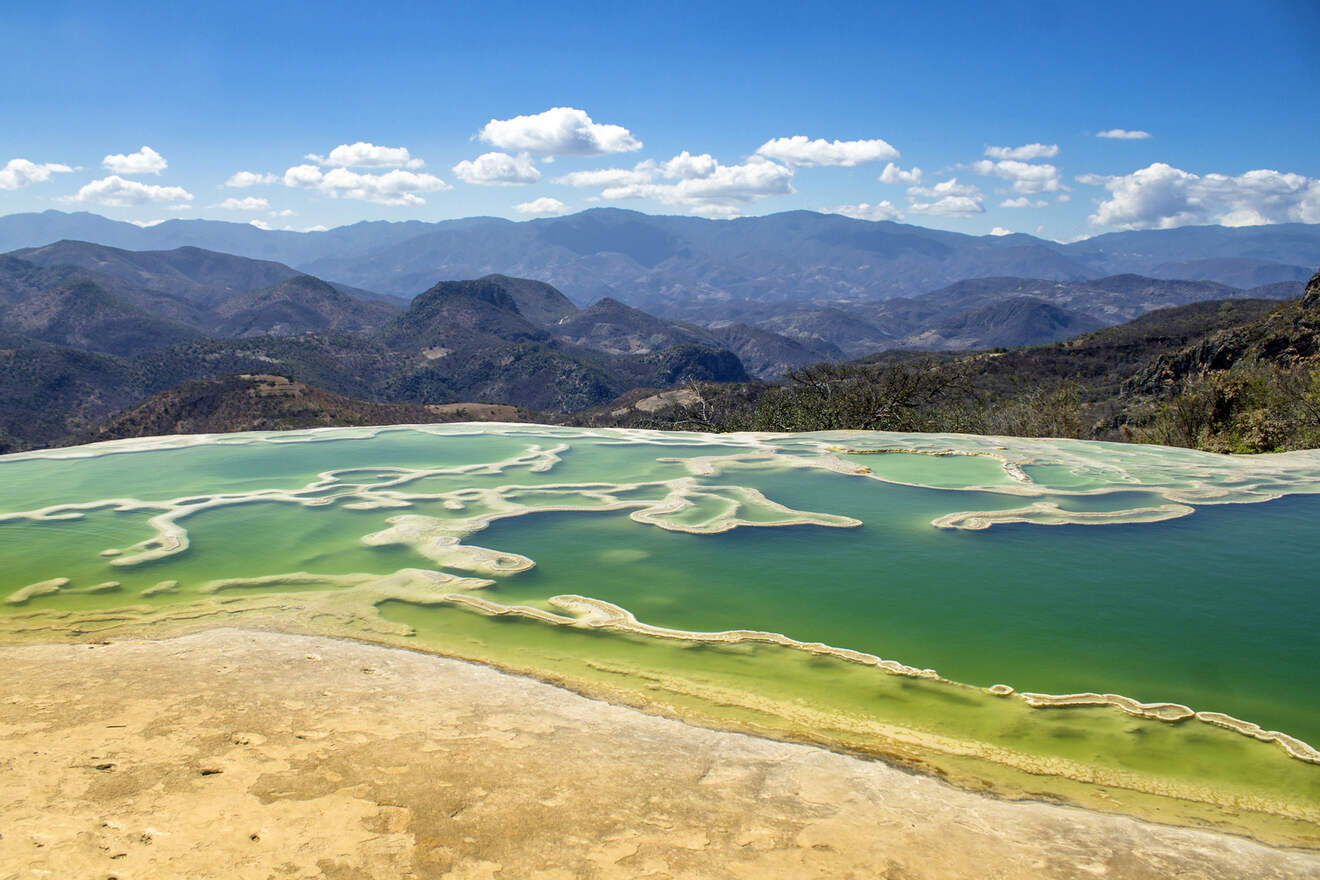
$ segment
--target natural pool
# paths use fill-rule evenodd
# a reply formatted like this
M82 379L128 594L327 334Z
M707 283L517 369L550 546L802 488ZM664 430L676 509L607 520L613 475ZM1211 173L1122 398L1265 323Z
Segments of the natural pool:
M876 754L1005 795L1048 797L1176 821L1224 826L1280 842L1320 845L1320 753L1320 637L1314 528L1320 499L1320 452L1233 458L1185 450L1065 441L863 433L719 436L501 425L459 425L152 439L0 457L0 627L3 640L99 639L227 624L327 633L452 654L527 672L594 694L692 720ZM1034 695L1075 695L1060 706Z

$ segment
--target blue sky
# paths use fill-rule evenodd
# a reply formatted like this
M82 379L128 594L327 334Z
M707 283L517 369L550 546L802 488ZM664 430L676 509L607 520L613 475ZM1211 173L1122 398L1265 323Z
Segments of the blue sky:
M202 216L300 229L374 219L441 219L482 214L521 218L603 205L719 217L811 208L977 233L1013 230L1064 240L1111 230L1204 223L1320 222L1320 60L1310 46L1320 34L1320 5L1311 0L1259 0L1255 3L802 3L310 4L47 3L7 10L1 56L0 211L87 210L135 222Z

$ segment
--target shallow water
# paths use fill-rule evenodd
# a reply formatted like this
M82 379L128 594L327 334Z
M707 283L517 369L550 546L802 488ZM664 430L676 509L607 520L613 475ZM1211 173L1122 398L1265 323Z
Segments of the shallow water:
M1177 724L1134 718L1110 707L1036 710L980 690L996 682L1043 693L1111 693L1231 715L1320 744L1320 610L1313 524L1320 509L1320 453L1233 459L1183 450L1005 439L873 434L717 437L501 426L229 436L135 453L129 443L0 459L0 615L2 634L102 632L114 609L135 606L134 621L215 600L210 582L292 573L386 576L413 568L486 579L482 548L535 560L532 570L499 575L472 594L500 606L523 605L563 615L550 597L572 593L620 606L645 624L692 632L754 630L876 655L974 687L906 676L774 645L699 643L484 614L371 580L260 584L242 595L333 596L357 615L409 626L424 646L563 678L644 690L668 675L689 683L661 687L671 708L702 701L753 727L793 731L791 705L839 717L843 745L872 721L1116 773L1169 778L1310 807L1320 806L1320 767L1287 757L1279 747L1194 721ZM931 523L967 510L987 513L988 529L940 528ZM704 687L757 695L753 703L693 696ZM55 592L25 596L24 587L54 578L70 579ZM169 550L170 528L180 529L188 545ZM390 521L406 513L411 532ZM179 587L151 595L166 580Z

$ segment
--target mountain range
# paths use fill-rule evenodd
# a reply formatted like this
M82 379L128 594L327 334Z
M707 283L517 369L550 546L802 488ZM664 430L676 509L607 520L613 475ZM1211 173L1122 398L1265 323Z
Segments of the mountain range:
M1320 223L1246 227L1187 227L1110 233L1067 244L1023 234L974 236L885 221L863 221L837 215L798 211L730 220L654 215L602 207L568 216L516 222L488 216L436 222L366 222L315 232L263 230L246 223L174 219L144 228L86 213L48 212L0 216L0 251L39 247L64 239L95 242L119 248L156 251L190 247L279 263L337 284L409 299L438 280L501 274L550 282L581 307L607 296L659 316L704 322L723 320L750 323L770 311L918 296L970 278L1006 277L1078 282L1127 273L1162 279L1211 281L1242 289L1278 282L1304 282L1320 262Z
M47 233L77 223L109 238L225 238L238 245L290 250L296 243L315 264L345 269L334 282L278 261L210 250L190 243L167 249L129 250L106 243L60 239L0 254L0 450L65 441L182 383L220 381L238 374L283 376L338 419L382 417L376 404L419 407L434 415L474 403L519 407L551 415L601 406L634 389L662 389L693 381L774 380L801 366L869 356L887 350L1009 349L1071 338L1157 310L1209 300L1287 299L1301 294L1301 281L1281 280L1246 289L1211 280L1173 280L1130 274L1075 278L998 275L964 278L915 295L895 295L875 266L924 266L930 279L960 267L1043 267L1046 272L1081 274L1144 245L1158 266L1195 252L1196 235L1160 249L1140 235L1116 238L1113 251L1091 250L1075 272L1049 243L1027 237L976 237L799 212L740 222L718 222L598 210L539 224L480 219L433 224L360 224L321 234L272 234L239 224L178 220L145 229L89 215L47 214L0 217L0 240L21 227L24 216ZM661 275L689 270L704 286L694 300L682 284L629 290L657 307L654 312L609 294L585 304L545 281L491 272L471 280L428 279L422 292L384 293L342 280L356 252L371 251L363 266L402 260L375 281L408 277L403 256L464 240L477 243L466 258L473 267L522 240L525 265L548 260L546 271L572 274L595 262L606 279L615 268L648 265ZM1206 236L1256 249L1256 270L1233 265L1246 281L1271 276L1264 264L1304 256L1315 237L1309 227L1209 231ZM823 263L870 247L876 261L824 275ZM845 296L822 293L849 273L870 279ZM267 413L259 417L293 425L310 416L297 407ZM159 424L174 408L130 418L133 424ZM213 390L191 385L188 400L217 400ZM229 414L246 391L225 385ZM330 240L338 255L315 255ZM750 280L737 274L750 267L760 273ZM582 258L562 262L565 247Z

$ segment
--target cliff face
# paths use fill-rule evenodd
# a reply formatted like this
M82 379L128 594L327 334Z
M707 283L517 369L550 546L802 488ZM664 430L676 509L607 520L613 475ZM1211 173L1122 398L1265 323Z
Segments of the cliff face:
M1161 356L1131 378L1125 385L1125 392L1137 394L1155 394L1168 389L1188 378L1231 369L1247 364L1266 364L1290 369L1320 360L1320 270L1307 283L1303 296L1298 300L1286 303L1257 321L1213 334L1181 350Z
M1306 309L1315 310L1320 309L1320 271L1317 271L1307 283L1301 302L1302 307Z

